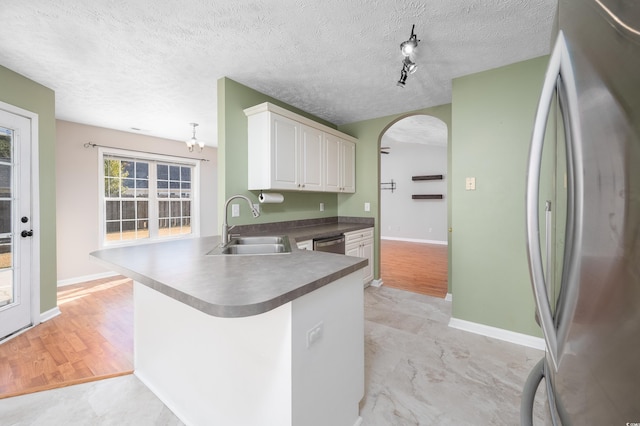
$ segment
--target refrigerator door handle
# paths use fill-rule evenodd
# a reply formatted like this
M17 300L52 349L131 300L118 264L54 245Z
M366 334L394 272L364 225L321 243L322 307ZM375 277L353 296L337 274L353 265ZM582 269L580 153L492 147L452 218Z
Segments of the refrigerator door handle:
M563 92L561 98L566 100L565 111L563 115L564 125L571 137L567 142L570 146L568 152L570 168L573 172L573 187L571 192L574 196L571 222L573 230L570 235L573 241L569 241L570 247L579 247L582 212L581 206L582 186L580 138L577 117L577 97L574 78L569 55L563 33L560 31L548 65L535 119L529 155L525 201L527 252L534 296L538 314L550 357L556 372L558 368L559 358L558 336L548 294L541 252L538 205L539 201L539 182L546 125L552 101L560 78L566 84L559 84ZM568 263L568 281L572 281L577 274L576 255L564 256Z

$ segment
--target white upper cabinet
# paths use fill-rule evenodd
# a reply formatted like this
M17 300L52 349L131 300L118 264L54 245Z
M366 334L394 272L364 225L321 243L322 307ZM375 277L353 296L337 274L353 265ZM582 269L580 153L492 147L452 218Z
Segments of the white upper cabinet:
M326 192L355 192L355 138L303 117L269 103L265 103L243 110L248 118L248 190L264 190L269 189Z
M331 134L325 134L325 171L325 187L326 191L351 193L355 193L355 143L340 138Z

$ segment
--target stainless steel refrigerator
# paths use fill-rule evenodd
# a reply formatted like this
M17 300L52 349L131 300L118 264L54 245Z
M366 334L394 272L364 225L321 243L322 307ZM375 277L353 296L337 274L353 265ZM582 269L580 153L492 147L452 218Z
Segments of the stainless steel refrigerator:
M542 329L546 343L546 355L531 373L524 388L521 410L521 424L531 424L531 410L538 383L543 381L547 396L547 424L576 425L640 425L640 0L558 0L557 39L551 55L533 129L527 177L526 211L528 258L536 305L536 317Z

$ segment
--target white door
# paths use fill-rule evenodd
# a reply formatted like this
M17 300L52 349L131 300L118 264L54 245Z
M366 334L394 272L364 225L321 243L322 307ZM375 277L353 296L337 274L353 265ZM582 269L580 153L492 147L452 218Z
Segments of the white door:
M0 339L31 325L32 321L31 308L31 250L32 246L31 189L31 119L16 115L0 109Z

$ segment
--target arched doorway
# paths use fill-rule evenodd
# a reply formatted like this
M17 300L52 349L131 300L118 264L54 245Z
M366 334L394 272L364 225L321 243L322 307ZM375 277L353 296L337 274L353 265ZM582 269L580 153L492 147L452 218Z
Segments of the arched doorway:
M445 297L447 293L447 250L448 232L447 209L447 148L448 132L446 123L435 117L421 114L402 118L388 127L381 137L380 180L380 227L381 247L380 251L381 279L385 285L406 290L438 297Z

